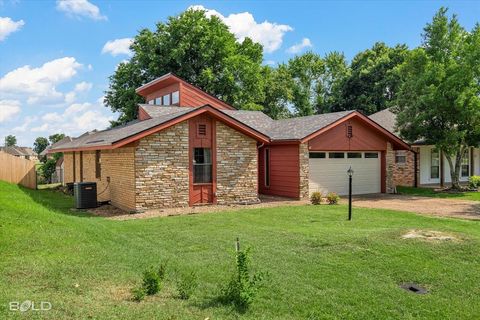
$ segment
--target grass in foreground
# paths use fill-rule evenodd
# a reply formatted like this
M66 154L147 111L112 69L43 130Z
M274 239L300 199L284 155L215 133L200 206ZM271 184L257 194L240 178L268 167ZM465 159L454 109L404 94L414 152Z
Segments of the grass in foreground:
M406 187L400 186L396 188L400 194L404 194L408 195L429 197L442 198L462 200L467 200L480 201L480 192L461 192L457 193L449 192L438 192L431 188L424 188Z
M386 210L354 209L354 221L346 221L346 206L307 206L244 210L231 212L139 220L114 221L69 210L73 203L71 198L49 190L30 191L0 181L0 318L22 318L63 319L67 318L126 319L264 319L388 319L397 318L448 319L473 319L480 313L480 252L480 230L478 222L434 218ZM252 259L256 270L268 271L270 278L250 309L241 315L231 307L217 303L219 285L229 280L232 263L234 240L238 235L243 246L253 246ZM139 284L143 269L166 260L171 268L196 269L199 279L199 288L189 301L177 299L175 290L168 282L160 294L139 303L131 301L130 289ZM444 231L462 237L464 241L435 243L401 239L402 233L414 228ZM12 312L8 310L8 301L22 301L27 300L52 302L52 310L47 312ZM431 291L426 295L416 295L398 288L398 283L417 282Z

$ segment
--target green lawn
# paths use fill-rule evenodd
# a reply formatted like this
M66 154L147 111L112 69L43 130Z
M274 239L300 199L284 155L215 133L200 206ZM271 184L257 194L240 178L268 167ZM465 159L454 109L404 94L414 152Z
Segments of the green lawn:
M443 198L447 198L463 200L467 200L480 201L480 192L461 192L457 193L441 192L437 192L431 188L423 188L405 187L397 186L397 191L401 194L430 197Z
M435 218L386 210L354 209L354 221L346 221L346 206L306 206L260 209L247 209L242 211L123 221L113 221L70 210L73 199L50 190L29 191L0 181L0 318L96 319L283 319L474 319L480 314L480 222ZM251 246L254 269L270 272L269 280L249 310L241 315L232 306L217 304L219 286L229 278L232 263L234 240L238 235L243 246ZM200 279L199 289L189 301L177 300L173 282L169 279L161 294L137 303L130 300L129 290L139 283L142 270L167 259L171 269L196 269ZM418 240L401 240L400 235L412 228L446 231L464 239L460 242L431 243ZM45 312L13 312L8 310L8 302L28 300L52 302L52 310ZM416 295L398 288L398 283L417 282L431 290L428 295Z

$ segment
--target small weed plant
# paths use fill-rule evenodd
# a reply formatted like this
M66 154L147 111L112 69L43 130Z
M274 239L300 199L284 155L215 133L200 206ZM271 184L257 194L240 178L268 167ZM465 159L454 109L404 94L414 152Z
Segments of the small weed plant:
M243 251L237 250L235 255L236 269L234 274L228 284L223 290L223 297L226 302L234 304L238 309L245 310L252 304L258 291L264 283L265 275L262 273L258 273L252 274L249 267L250 261L250 250L248 249Z
M179 272L177 276L176 282L177 288L179 295L180 298L184 300L188 300L193 294L198 286L198 277L195 271L190 271L188 272Z

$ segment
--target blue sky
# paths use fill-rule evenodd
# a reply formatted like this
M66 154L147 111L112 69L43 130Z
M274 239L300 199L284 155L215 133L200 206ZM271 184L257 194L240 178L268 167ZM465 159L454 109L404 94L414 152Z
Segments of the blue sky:
M101 104L104 92L108 86L108 76L113 73L118 63L129 58L127 47L130 39L142 28L153 29L157 21L165 21L168 16L175 15L192 6L200 6L208 10L209 14L219 15L229 26L239 39L247 35L264 44L264 63L276 63L288 60L296 54L309 49L322 54L335 50L344 52L349 60L358 52L370 47L377 41L383 41L390 45L404 43L412 48L420 44L422 29L441 5L448 7L451 13L456 13L463 26L470 30L480 19L480 2L476 1L330 1L100 1L96 0L46 1L0 0L0 139L9 134L16 135L20 145L31 146L36 137L61 132L75 136L88 130L106 128L109 120L117 117Z

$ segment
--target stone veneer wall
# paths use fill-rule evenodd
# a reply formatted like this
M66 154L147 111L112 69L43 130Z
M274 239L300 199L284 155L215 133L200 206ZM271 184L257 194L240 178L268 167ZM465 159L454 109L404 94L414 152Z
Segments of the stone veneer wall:
M414 169L415 171L414 160L414 152L409 151L405 150L400 150L402 151L397 151L398 155L406 155L406 163L395 163L393 171L393 178L395 186L414 186L415 180L415 174Z
M188 121L184 121L174 126L143 138L139 142L135 152L135 179L136 202L135 206L137 211L142 211L146 209L152 209L174 207L181 207L189 205L189 156Z
M395 185L394 184L394 178L395 156L395 152L392 147L391 143L387 142L386 159L386 193L393 193Z
M258 202L258 153L257 144L255 140L227 126L220 122L216 122L217 165L217 186L216 195L218 204L245 203L249 203Z
M300 199L308 199L310 195L309 194L309 156L308 143L303 143L299 145L299 157L300 180L299 184L300 188L299 195Z

